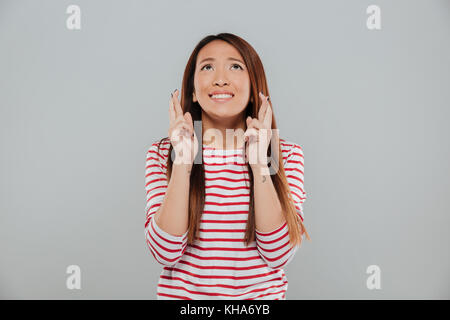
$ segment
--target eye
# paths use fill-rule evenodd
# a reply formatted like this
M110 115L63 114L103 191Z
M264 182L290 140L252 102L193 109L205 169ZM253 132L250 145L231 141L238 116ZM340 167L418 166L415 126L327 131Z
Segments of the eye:
M207 64L200 69L203 70L204 68L209 66L210 68L210 64Z
M207 64L203 66L200 70L202 70L206 68L207 67L211 67L211 65L209 64ZM233 64L232 67L236 66L240 68L242 70L244 69L238 64Z

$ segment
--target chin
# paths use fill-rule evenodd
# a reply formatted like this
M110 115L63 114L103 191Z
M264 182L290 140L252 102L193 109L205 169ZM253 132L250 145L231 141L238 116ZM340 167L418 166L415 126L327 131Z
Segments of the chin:
M210 115L214 115L219 119L230 118L234 118L240 114L241 114L242 111L238 111L222 110L211 110L213 111L209 112Z

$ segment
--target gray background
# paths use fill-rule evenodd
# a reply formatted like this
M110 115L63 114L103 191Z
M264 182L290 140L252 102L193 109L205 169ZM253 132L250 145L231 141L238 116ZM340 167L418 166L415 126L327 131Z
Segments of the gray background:
M6 1L0 3L0 120L1 130L0 297L4 299L155 299L157 281L162 268L149 252L144 239L145 205L144 175L146 152L151 143L168 134L168 100L171 91L180 87L185 64L196 43L207 34L231 31L249 41L259 54L264 64L281 137L302 145L305 156L305 223L313 241L305 241L286 270L289 282L287 299L450 299L449 166L450 1L419 1L235 1ZM366 7L371 4L380 5L382 30L371 31L366 28ZM81 30L66 29L66 7L75 3L81 7ZM81 267L81 290L67 290L66 285L66 267L73 264ZM366 268L373 263L381 268L381 290L368 290Z

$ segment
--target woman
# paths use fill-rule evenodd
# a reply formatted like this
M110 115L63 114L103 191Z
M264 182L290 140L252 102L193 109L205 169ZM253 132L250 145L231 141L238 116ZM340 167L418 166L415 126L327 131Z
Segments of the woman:
M305 234L310 239L304 227L302 205L306 198L303 182L303 150L299 145L277 137L277 129L271 106L263 65L255 50L244 39L232 34L209 35L200 41L189 58L183 77L181 100L177 89L169 101L170 126L167 137L153 143L147 152L145 186L147 194L145 233L148 247L156 260L164 266L157 289L157 299L285 299L288 283L283 267L291 261ZM200 128L200 143L197 138L198 130L194 130L194 124Z

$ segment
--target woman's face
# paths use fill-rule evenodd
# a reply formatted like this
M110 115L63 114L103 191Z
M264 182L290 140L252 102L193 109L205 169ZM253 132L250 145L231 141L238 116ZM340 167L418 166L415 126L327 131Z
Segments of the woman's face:
M203 111L207 113L209 117L217 120L236 117L244 111L248 103L250 95L250 81L248 72L242 57L236 48L224 41L220 40L214 40L202 48L199 52L197 58L197 62L194 77L194 86L193 101L199 103ZM215 96L212 94L221 92L231 94L231 97L219 96Z

